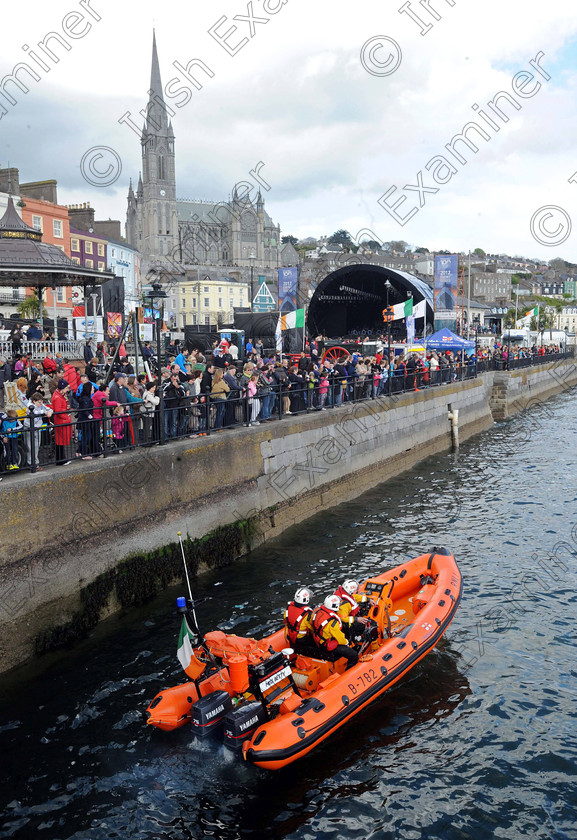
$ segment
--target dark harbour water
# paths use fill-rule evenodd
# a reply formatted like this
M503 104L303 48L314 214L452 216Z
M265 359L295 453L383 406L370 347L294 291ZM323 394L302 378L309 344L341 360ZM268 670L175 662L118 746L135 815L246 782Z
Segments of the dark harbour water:
M200 625L250 635L272 630L296 583L310 583L319 597L345 575L367 576L443 543L454 551L464 576L464 597L444 642L385 697L316 752L283 771L273 773L234 762L222 751L196 745L186 728L171 734L145 728L139 714L160 688L183 681L175 650L179 622L172 609L178 589L168 592L140 612L107 621L86 642L62 658L45 659L3 679L0 706L0 838L78 840L214 838L440 838L447 840L498 838L577 838L577 392L571 391L464 444L459 454L431 458L406 474L294 528L247 559L197 582Z

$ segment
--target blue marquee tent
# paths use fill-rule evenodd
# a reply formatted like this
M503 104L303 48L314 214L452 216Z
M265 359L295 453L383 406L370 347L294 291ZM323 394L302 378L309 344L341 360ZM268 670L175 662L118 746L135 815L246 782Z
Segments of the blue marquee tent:
M426 339L425 343L426 349L435 350L465 351L474 349L476 343L463 338L457 335L447 328L443 328L430 336Z

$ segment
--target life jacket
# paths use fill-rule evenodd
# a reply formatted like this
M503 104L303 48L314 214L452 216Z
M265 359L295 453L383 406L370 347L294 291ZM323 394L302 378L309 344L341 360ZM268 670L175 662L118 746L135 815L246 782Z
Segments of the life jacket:
M290 602L285 613L284 617L286 629L286 639L293 647L300 637L301 642L306 636L306 628L303 630L303 624L307 616L312 615L312 609L307 606L297 606L294 602Z
M324 605L318 608L314 614L312 623L313 631L313 638L318 647L326 647L329 651L337 647L338 643L335 639L324 639L322 635L324 629L329 622L333 620L337 621L342 630L342 621L340 617L337 613L327 609Z
M341 598L341 601L346 601L351 605L351 609L349 614L352 616L356 616L359 609L359 605L355 598L344 590L341 584L336 590L334 594Z

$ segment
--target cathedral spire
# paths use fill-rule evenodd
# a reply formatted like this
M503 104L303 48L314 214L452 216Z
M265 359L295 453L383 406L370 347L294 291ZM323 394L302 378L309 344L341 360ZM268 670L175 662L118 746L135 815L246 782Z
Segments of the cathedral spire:
M152 60L151 69L151 77L149 93L149 99L146 111L146 133L155 133L168 127L167 109L164 100L160 71L156 41L155 30L153 30Z

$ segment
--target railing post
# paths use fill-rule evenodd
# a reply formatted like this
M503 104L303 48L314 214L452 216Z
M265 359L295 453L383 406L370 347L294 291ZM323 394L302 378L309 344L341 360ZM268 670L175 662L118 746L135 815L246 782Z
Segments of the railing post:
M102 444L103 448L103 457L105 458L107 455L107 432L106 419L107 421L106 414L106 404L102 404L102 418L103 442Z
M35 425L35 416L32 409L29 413L29 417L30 427L29 425L30 442L29 446L30 452L30 472L34 474L37 470L36 466Z

